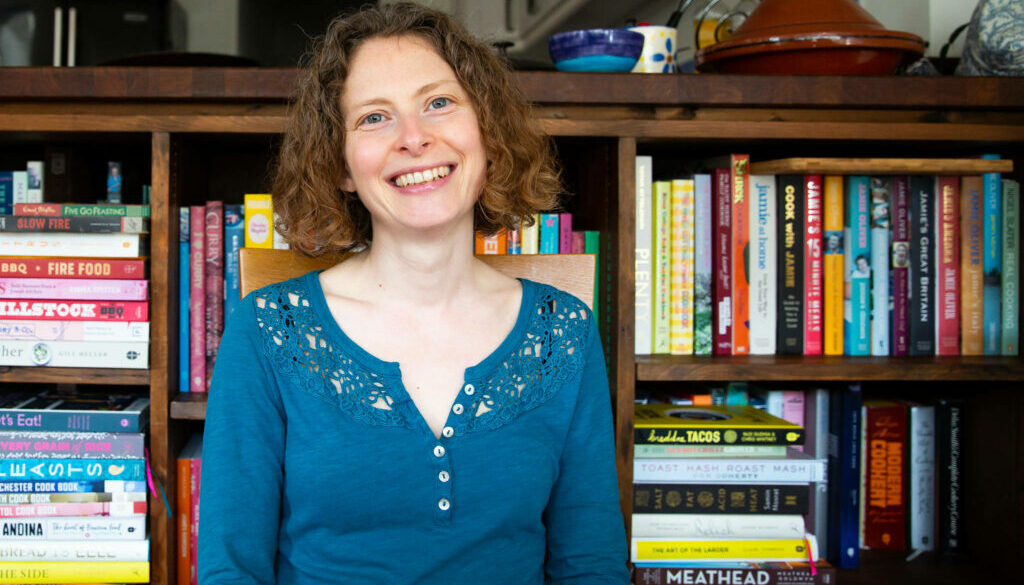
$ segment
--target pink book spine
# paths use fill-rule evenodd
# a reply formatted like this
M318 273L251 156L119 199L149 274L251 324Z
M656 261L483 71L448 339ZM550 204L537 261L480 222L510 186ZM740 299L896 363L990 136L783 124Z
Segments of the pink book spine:
M892 256L891 261L893 309L892 307L891 328L892 352L894 356L907 356L909 352L909 332L910 324L909 301L909 262L910 230L909 207L909 180L907 176L894 176L892 182Z
M713 324L713 355L731 355L732 349L731 254L731 179L729 169L714 169L714 185L712 213L713 249L712 254L714 287Z
M580 254L585 253L585 240L584 233L580 231L572 231L572 237L571 254Z
M0 319L62 320L77 321L148 321L148 302L140 301L76 301L54 300L20 300L4 301L0 300Z
M960 268L959 215L960 208L959 193L959 176L939 176L937 180L937 269L937 288L938 301L936 313L936 355L960 355L960 306L959 298Z
M44 299L57 298L71 300L146 300L148 296L148 280L105 280L49 278L0 278L0 299Z
M559 253L572 253L573 244L572 239L572 214L568 213L561 213L559 216Z
M92 516L115 516L119 517L146 514L146 502L87 502L75 503L32 504L8 505L0 506L0 518L37 517Z
M806 175L805 180L805 268L804 272L806 296L805 309L805 328L804 351L805 355L821 355L823 351L823 320L824 308L823 285L824 275L822 217L822 175Z
M206 298L205 303L205 326L206 336L205 345L206 373L206 385L208 389L223 328L224 273L223 268L223 201L207 201L205 208L205 249L204 282Z
M805 427L805 395L804 391L798 390L787 390L783 392L783 414L782 418L787 421ZM794 446L795 449L803 451L803 446Z
M201 457L196 457L191 460L191 475L192 479L191 502L192 511L190 545L191 560L190 585L198 585L196 564L199 527L200 489L201 491Z
M135 279L144 278L146 273L145 260L124 260L92 258L79 259L69 258L27 258L5 257L0 259L0 277L55 277L105 279Z
M191 237L190 242L190 294L189 298L190 350L189 362L190 380L190 392L206 392L205 310L206 300L204 272L205 262L204 237ZM205 229L205 206L190 206L190 234L203 234Z

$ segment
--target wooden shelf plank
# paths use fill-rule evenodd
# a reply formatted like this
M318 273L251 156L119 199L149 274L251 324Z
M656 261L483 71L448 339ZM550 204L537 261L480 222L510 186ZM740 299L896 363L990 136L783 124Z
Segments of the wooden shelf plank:
M903 585L913 583L926 583L930 585L967 585L975 583L994 583L1002 580L986 568L968 559L947 559L933 553L927 553L910 562L906 562L906 553L899 551L871 551L861 551L861 565L859 569L837 570L836 582L845 585Z
M832 174L841 175L864 174L940 174L961 175L989 173L1009 173L1013 171L1013 160L922 158L813 158L801 157L749 163L750 174Z
M207 393L179 393L172 401L170 405L170 418L178 420L205 420L207 397Z
M997 381L1014 382L1024 378L1024 363L1016 357L977 356L909 358L829 356L735 356L705 357L656 355L652 356L637 356L637 381L644 381L878 381Z
M22 367L2 366L0 370L0 382L9 383L60 383L83 384L112 385L150 385L150 371L146 369L135 370L125 369L95 368L30 367Z

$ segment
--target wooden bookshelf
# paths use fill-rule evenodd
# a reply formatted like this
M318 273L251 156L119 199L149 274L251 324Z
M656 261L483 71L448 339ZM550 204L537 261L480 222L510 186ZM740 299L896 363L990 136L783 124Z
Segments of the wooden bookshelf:
M542 128L555 138L571 195L568 206L580 226L602 231L601 273L606 278L601 323L612 386L622 510L628 519L632 497L632 408L637 385L742 380L770 382L883 382L927 391L929 382L949 382L971 398L965 495L971 506L964 524L973 562L904 562L901 556L865 554L862 570L839 572L843 583L973 583L981 574L978 568L1009 571L1012 561L1024 555L1024 391L1024 362L1018 357L880 358L757 356L728 357L634 356L635 155L654 154L655 160L696 159L716 153L749 152L755 162L802 157L861 160L913 156L923 164L932 159L966 159L986 152L1002 155L998 169L1021 181L1024 158L1024 78L966 78L582 74L523 72L515 74ZM105 68L0 68L0 155L15 156L23 142L34 145L51 141L88 151L93 143L149 144L152 203L151 368L147 371L26 368L0 368L0 383L62 383L148 385L151 399L150 448L153 472L174 502L176 453L205 417L205 396L177 394L177 208L202 201L209 186L227 176L254 174L251 166L284 128L288 97L296 74L293 69ZM152 583L174 583L174 525L160 500L151 500ZM244 158L226 156L216 174L200 167L215 141L218 151L246 150Z
M1009 160L925 158L909 159L905 158L789 158L751 163L748 170L752 174L802 174L871 175L930 174L966 175L988 173L1011 173L1013 169L1013 162Z

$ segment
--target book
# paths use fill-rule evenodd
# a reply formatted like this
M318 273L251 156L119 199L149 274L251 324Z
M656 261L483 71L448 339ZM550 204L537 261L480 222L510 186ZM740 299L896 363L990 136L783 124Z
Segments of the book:
M192 537L192 479L191 475L192 463L199 453L201 442L201 434L195 433L190 438L178 456L176 463L177 476L176 507L178 511L176 521L177 552L176 561L178 585L187 585L191 582L193 561L190 544Z
M910 325L910 281L909 277L910 239L909 176L894 176L892 180L892 255L891 262L892 294L891 339L892 355L897 356L909 355L910 339L909 335Z
M885 356L890 355L890 332L889 319L891 307L889 258L890 252L890 216L891 182L889 177L870 177L870 221L869 234L870 240L871 294L871 312L870 355Z
M223 304L224 300L224 272L223 268L224 250L223 201L212 200L205 203L204 250L204 262L203 275L205 295L205 370L206 378L205 387L209 386L224 324Z
M749 201L750 251L747 260L747 268L749 277L748 300L748 353L752 355L772 355L776 353L777 289L776 256L776 212L776 177L772 175L749 175Z
M22 257L2 257L0 261L0 277L72 278L113 279L142 279L148 277L147 262L142 259L122 259L88 258L76 259L53 257L26 258Z
M57 584L73 582L78 583L104 583L108 582L129 583L148 583L150 579L150 562L108 561L86 563L76 562L5 562L0 568L0 580L9 584Z
M844 204L843 181L841 176L829 175L824 178L824 198L823 218L824 240L824 284L823 288L824 304L823 330L824 350L825 355L844 355L844 320L845 276L843 271L845 264L843 219Z
M540 216L539 241L539 254L559 254L559 239L560 235L559 226L559 215L556 213L542 213Z
M205 233L205 205L190 206L190 273L189 340L190 354L188 355L191 392L205 392L207 388L206 355L206 326ZM269 205L269 199L256 199L256 206L265 202ZM262 217L262 214L255 214L253 218ZM255 223L259 224L261 220L254 219ZM260 245L264 248L271 247ZM185 359L183 355L179 359Z
M142 481L107 480L100 481L0 481L0 494L19 494L68 493L73 494L101 492L114 494L129 493L140 493L145 494L146 488L146 483Z
M713 355L732 355L732 207L732 189L729 169L714 169L712 217L712 266L714 287L713 320Z
M15 204L28 202L28 177L26 171L12 171L12 199Z
M806 438L803 450L816 459L828 459L830 442L829 430L830 414L830 391L822 388L807 391L805 398L805 420ZM811 495L811 508L807 517L807 525L810 531L820 537L819 544L822 557L826 558L831 555L828 539L829 529L828 515L829 511L829 490L831 482L831 477L828 481L811 484L814 489Z
M784 515L752 514L633 514L631 536L641 538L684 539L713 538L756 539L802 538L806 531L803 518L797 514Z
M935 281L935 354L941 356L946 355L953 356L960 355L960 308L959 304L960 268L959 215L960 207L959 196L960 178L955 176L940 176L936 178L935 259L936 276Z
M1019 291L1020 205L1019 182L1009 179L1003 179L1002 219L1003 223L1002 230L1002 315L1001 338L1001 356L1017 356L1019 351Z
M136 341L149 342L150 324L147 322L29 320L0 319L0 340L51 341L98 341L103 342Z
M141 491L135 492L60 492L20 493L0 493L0 504L8 505L31 504L69 503L102 502L140 502L145 503L147 499L147 493ZM90 484L94 482L69 482L73 484L82 483ZM53 483L51 482L37 482L41 483Z
M783 445L762 446L758 445L685 445L663 444L636 444L634 448L634 458L729 458L740 457L763 458L780 458L785 457L788 448Z
M732 222L732 265L731 269L732 317L732 355L749 355L750 297L749 288L750 264L751 260L750 251L749 194L749 180L747 168L749 161L749 155L731 155L730 166Z
M846 355L861 356L870 354L871 254L869 227L870 209L870 193L868 177L857 175L847 177L846 200L845 238L847 247L844 259L844 275L847 279L844 309L844 347Z
M0 431L0 458L5 460L59 458L130 459L143 459L144 435L140 433L116 432L45 432L11 431Z
M592 309L594 321L601 324L601 301L604 297L606 275L601 263L601 251L600 232L593 230L586 230L583 232L584 242L584 253L595 255L595 281L593 309Z
M75 301L53 300L0 300L0 319L74 321L95 321L99 320L122 321L148 321L148 311L149 303L144 301Z
M775 517L780 514L806 514L811 493L811 485L798 483L788 484L730 484L662 482L658 483L638 483L633 485L633 515L652 514L666 515L671 514L741 514L768 515Z
M100 217L127 217L150 218L150 205L98 204L56 203L31 202L14 205L13 215L23 216L58 216L99 218Z
M968 551L963 528L965 504L963 490L963 448L964 402L959 399L942 399L936 406L936 444L937 490L937 547L940 552L947 555L957 555Z
M0 538L19 540L45 540L56 541L79 540L144 540L146 536L146 516L139 515L128 517L42 517L29 520L4 518L0 520Z
M150 398L131 395L85 392L69 395L48 391L39 392L23 391L7 393L0 398L0 430L40 431L141 432L148 425Z
M111 233L142 234L149 233L149 219L140 217L102 216L34 216L0 215L0 232L45 232L88 233Z
M244 239L243 206L235 204L226 204L223 209L224 257L224 323L241 301L240 290L239 252L244 245ZM179 355L188 355L188 351Z
M805 265L804 258L804 220L805 214L804 177L797 175L779 175L778 180L778 232L777 237L779 258L777 263L778 305L777 347L781 355L800 355L804 353L804 325L805 311L804 302L806 282L804 278Z
M861 390L859 385L853 384L844 389L834 390L830 396L828 469L829 477L828 549L833 557L830 562L840 568L857 568L859 564L859 519L860 497Z
M58 459L46 458L24 458L20 459L0 459L0 480L18 479L49 481L98 481L119 479L130 481L139 481L145 479L145 464L143 459L94 459L62 458Z
M478 255L499 255L507 253L507 236L505 231L501 231L490 236L486 236L482 233L478 232L474 234L474 253Z
M698 174L694 176L695 196L695 217L694 240L695 265L694 270L694 355L711 355L713 342L713 283L712 193L711 175L706 174Z
M558 234L558 253L572 253L572 237L573 225L571 213L559 213Z
M960 290L961 354L966 355L982 355L984 351L983 309L984 297L984 286L982 220L982 181L980 176L964 176L961 180L961 211L960 215L961 227L961 285Z
M672 540L631 537L631 562L671 562L684 561L713 563L723 561L735 561L758 562L781 561L799 562L804 561L816 562L818 555L816 539L813 535L805 533L802 538L776 539L672 539Z
M935 406L908 403L908 447L906 456L909 464L907 501L908 531L907 541L908 549L915 551L935 551L935 496L936 488L935 449L936 445Z
M90 257L130 258L144 256L148 253L147 240L145 235L112 233L107 234L81 233L9 232L0 239L0 255L37 257L44 256L58 256L79 258Z
M522 254L539 254L539 240L540 218L540 214L534 214L529 225L524 222L521 231L521 236Z
M671 197L670 284L670 302L669 353L676 355L692 355L694 351L694 228L695 212L694 181L690 179L672 180Z
M190 303L191 281L190 232L190 208L182 205L179 209L178 274L178 352L177 356L178 368L178 392L190 392Z
M149 368L149 342L110 342L99 344L89 341L44 341L0 340L0 366L32 366L143 369Z
M113 279L106 280L61 278L14 278L0 277L0 299L25 300L49 299L86 300L112 300L135 301L148 299L148 280L135 280Z
M201 483L203 435L199 434L198 443L194 450L190 452L189 462L190 466L190 534L189 543L191 560L190 565L190 585L197 585L198 581L197 567L198 551L198 537Z
M670 585L674 584L701 585L834 585L836 581L836 570L820 559L814 568L807 562L795 563L772 562L768 563L738 563L732 562L725 565L707 565L691 563L669 565L640 563L634 565L634 584L639 585Z
M653 280L652 299L652 354L668 354L670 350L671 266L670 254L671 250L671 181L655 181L653 185L654 192L653 205L653 232L652 255Z
M28 203L41 203L44 199L44 165L43 161L29 161L26 163L27 185L27 190L26 199Z
M273 217L272 194L258 194L246 193L244 197L244 247L251 248L262 248L273 249ZM193 219L192 235L203 233L203 230L195 230L196 225ZM195 214L197 209L203 206L193 206L191 213Z
M911 223L910 270L910 337L909 356L930 356L935 354L935 311L934 307L935 289L934 275L935 249L934 243L935 231L934 223L935 193L935 177L912 175L909 180L910 198L909 202Z
M93 540L71 541L18 541L6 542L0 548L0 561L4 563L31 560L38 567L55 562L88 562L92 564L114 561L126 561L149 562L149 541L145 539L132 541L105 541ZM81 582L76 579L82 575L68 576L68 581ZM88 569L86 565L78 564L79 569Z
M906 502L907 488L904 475L907 463L907 413L905 404L892 401L864 400L863 423L865 442L862 446L864 457L865 492L864 497L864 547L873 549L906 550Z
M634 257L635 297L634 325L635 345L634 350L637 355L651 354L653 349L653 270L653 201L652 156L636 156L635 221L635 253Z
M815 459L803 452L790 450L784 458L773 457L761 458L753 457L731 458L640 458L634 459L633 479L635 483L659 482L664 483L725 483L744 484L785 483L811 483L827 480L827 462L823 459Z
M82 516L128 517L146 514L147 504L144 500L135 502L72 502L50 503L38 503L11 505L0 505L0 518L49 517Z
M522 255L522 233L520 229L513 229L508 231L507 236L507 253L511 255Z
M660 404L637 404L634 408L635 444L747 445L797 445L803 443L804 430L798 426L753 407L736 405L708 406L683 406Z
M1001 217L1002 207L1002 182L1000 173L984 173L982 177L983 187L983 227L982 231L983 241L983 266L984 274L983 297L983 339L985 355L1001 355L1001 336L1002 321L1001 317L1002 255ZM999 155L983 155L984 159L998 159Z

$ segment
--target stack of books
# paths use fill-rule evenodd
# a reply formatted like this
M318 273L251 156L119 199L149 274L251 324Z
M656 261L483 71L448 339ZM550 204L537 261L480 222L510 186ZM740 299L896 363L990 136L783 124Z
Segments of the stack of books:
M146 262L150 207L142 205L19 203L13 206L13 215L0 215L0 365L148 369L149 347L149 295Z
M21 392L8 392L0 396L0 579L5 583L140 583L149 581L149 542L147 538L146 468L143 431L148 424L149 398L91 393Z
M637 583L667 583L687 572L735 570L743 574L773 575L779 582L829 583L834 575L832 567L820 562L816 535L808 533L804 515L811 513L812 483L826 481L826 462L792 448L804 442L804 428L751 406L731 405L690 406L667 404L639 404L635 406L634 503L632 522L631 555Z

